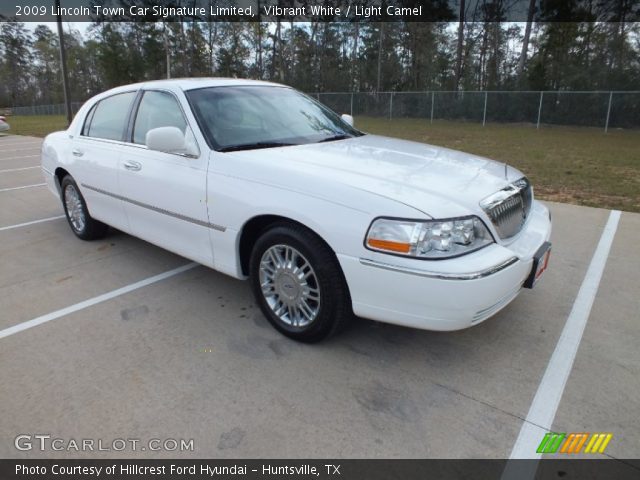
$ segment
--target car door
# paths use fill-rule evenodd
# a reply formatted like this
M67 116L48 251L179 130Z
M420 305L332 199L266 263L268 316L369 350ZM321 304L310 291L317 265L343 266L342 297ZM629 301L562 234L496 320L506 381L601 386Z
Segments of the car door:
M78 184L88 206L91 216L117 228L127 231L128 225L123 203L119 197L118 178L118 166L130 111L136 95L136 91L114 94L97 102L88 113L80 133L72 139L72 152L73 160L71 173Z
M213 261L207 213L206 182L207 152L201 152L195 159L184 155L149 150L144 143L148 130L160 127L176 127L191 137L190 128L178 99L172 92L160 90L146 90L142 94L131 122L127 140L120 157L118 175L121 193L132 233L152 243L204 264L211 265Z

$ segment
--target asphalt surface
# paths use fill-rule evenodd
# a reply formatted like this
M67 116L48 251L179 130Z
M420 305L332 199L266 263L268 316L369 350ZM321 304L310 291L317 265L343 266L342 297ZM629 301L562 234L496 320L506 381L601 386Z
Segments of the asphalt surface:
M0 136L0 458L255 458L426 458L508 458L539 388L611 212L604 210L548 202L554 221L552 258L543 279L493 318L471 329L450 333L418 331L359 319L344 333L319 345L300 345L281 336L270 327L254 303L248 284L199 266L20 331L7 330L56 311L188 264L187 260L115 230L104 241L84 242L75 238L63 217L13 228L5 228L62 215L62 207L44 186L39 164L40 138ZM640 215L622 212L597 293L552 425L539 427L558 432L609 432L614 435L604 455L620 459L640 457L640 326L639 315L640 255L637 251ZM193 451L113 451L39 450L34 440L32 450L20 451L13 444L18 435L44 434L65 440L93 439L111 447L114 439L139 439L143 447L149 439L193 439Z

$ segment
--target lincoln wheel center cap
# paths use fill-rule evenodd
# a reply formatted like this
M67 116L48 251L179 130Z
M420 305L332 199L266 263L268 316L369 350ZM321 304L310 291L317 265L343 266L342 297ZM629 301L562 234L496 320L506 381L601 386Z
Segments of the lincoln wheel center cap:
M295 301L300 293L299 282L294 276L287 272L281 272L277 277L275 284L278 292L284 300L291 302Z

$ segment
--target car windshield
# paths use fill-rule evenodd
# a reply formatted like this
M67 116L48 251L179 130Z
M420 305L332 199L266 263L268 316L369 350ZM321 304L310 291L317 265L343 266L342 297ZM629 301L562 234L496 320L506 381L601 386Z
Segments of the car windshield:
M305 144L346 139L363 134L347 124L336 114L307 96L290 88L266 86L227 86L197 89L185 92L199 124L212 148L221 151L232 151Z

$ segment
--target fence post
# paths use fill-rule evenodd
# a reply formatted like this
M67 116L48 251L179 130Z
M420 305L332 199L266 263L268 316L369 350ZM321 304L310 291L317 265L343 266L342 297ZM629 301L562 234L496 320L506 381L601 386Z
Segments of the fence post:
M541 91L540 94L539 107L538 112L537 123L537 127L535 128L539 129L540 125L541 118L541 114L543 101L543 91Z
M483 127L485 126L486 120L487 101L487 91L485 91L484 102L483 122Z
M354 94L355 93L351 92L350 110L350 114L353 118L354 113L353 108Z
M433 90L431 93L431 114L430 122L431 124L433 123L434 109L434 101L435 93Z
M393 99L394 92L391 92L390 95L389 118L391 121L392 117Z
M610 117L610 113L612 102L612 96L613 92L611 91L609 96L608 107L606 116L605 129L605 133L609 132L608 131L609 121Z

